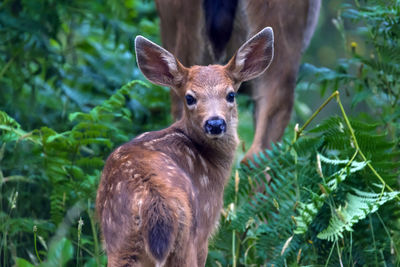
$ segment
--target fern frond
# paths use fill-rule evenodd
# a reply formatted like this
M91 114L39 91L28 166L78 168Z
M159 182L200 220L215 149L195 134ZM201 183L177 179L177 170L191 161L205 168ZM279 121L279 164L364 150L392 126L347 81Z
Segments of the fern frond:
M319 233L317 237L321 239L326 239L330 241L335 241L343 237L343 231L353 231L352 226L359 221L364 219L368 215L376 211L385 203L393 199L400 194L400 191L390 192L385 192L381 194L377 193L365 192L352 188L355 194L347 193L345 206L339 206L335 211L335 213L330 220L328 228Z
M23 130L20 125L15 119L11 117L5 112L0 110L0 140L6 143L7 142L17 141L19 140L26 139L38 144L40 144L40 141L38 140L29 133Z

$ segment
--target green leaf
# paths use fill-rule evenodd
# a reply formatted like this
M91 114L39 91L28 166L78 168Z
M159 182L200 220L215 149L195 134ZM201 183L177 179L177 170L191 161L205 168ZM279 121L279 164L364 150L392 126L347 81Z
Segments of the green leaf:
M36 266L30 263L24 259L22 258L18 258L17 256L16 261L16 266L19 267L33 267Z
M68 261L71 260L74 254L74 250L71 241L64 237L59 240L52 243L49 249L47 260L43 265L47 267L48 266L65 266Z

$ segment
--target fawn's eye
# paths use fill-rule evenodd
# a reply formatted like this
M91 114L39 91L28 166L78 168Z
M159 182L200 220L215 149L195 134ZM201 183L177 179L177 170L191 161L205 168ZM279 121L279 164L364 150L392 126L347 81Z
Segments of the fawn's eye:
M188 94L184 96L186 97L185 98L188 106L190 106L196 104L196 100L192 95Z
M235 101L234 100L236 95L234 92L231 92L227 94L226 99L227 101L231 103Z

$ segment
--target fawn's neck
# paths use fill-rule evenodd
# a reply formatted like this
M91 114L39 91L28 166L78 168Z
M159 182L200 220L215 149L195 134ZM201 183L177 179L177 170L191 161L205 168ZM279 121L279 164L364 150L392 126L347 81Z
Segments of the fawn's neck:
M228 132L221 138L217 138L213 139L208 137L203 133L193 128L190 121L184 118L173 124L172 127L186 135L191 141L201 155L217 165L221 165L221 167L226 168L229 172L233 161L235 153L239 140L237 134L236 129L232 129Z

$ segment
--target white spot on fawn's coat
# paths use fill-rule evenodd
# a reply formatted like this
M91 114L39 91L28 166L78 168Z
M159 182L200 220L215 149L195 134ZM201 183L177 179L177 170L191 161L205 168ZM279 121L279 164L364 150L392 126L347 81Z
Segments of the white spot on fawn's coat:
M207 187L207 186L209 182L209 177L206 175L201 175L200 178L200 183L202 187Z
M201 164L205 172L208 173L208 167L203 157L201 156L199 156Z
M188 162L189 171L192 172L194 171L194 167L193 162L190 156L186 156L187 164Z

